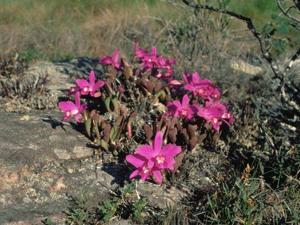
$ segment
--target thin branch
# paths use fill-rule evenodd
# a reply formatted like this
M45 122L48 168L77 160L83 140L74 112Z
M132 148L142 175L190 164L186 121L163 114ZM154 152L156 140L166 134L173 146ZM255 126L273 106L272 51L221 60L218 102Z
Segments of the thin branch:
M295 8L295 6L293 6L289 7L286 11L284 8L281 3L281 0L276 0L277 5L281 12L288 18L295 23L296 23L295 26L296 27L298 27L300 24L300 20L290 14L289 11L293 8Z
M247 17L226 9L216 8L210 5L198 4L189 0L182 0L183 3L192 8L197 9L202 9L212 11L218 13L219 13L230 16L246 23L247 27L249 30L257 40L259 44L263 57L270 65L275 77L283 81L283 77L277 66L274 64L273 59L270 55L268 48L264 45L262 33L258 32L251 19Z

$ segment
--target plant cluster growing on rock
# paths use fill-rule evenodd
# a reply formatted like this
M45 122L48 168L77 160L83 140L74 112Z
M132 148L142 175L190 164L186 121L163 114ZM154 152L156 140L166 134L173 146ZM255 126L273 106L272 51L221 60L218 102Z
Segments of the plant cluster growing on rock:
M59 103L59 107L64 113L64 120L74 117L77 122L84 124L86 133L95 145L103 149L117 154L122 152L128 155L137 144L146 144L155 137L154 145L144 145L138 146L134 154L127 156L127 161L138 168L130 178L140 175L145 180L152 176L157 183L161 183L163 178L162 172L166 169L174 171L180 166L184 153L190 151L204 140L208 133L217 132L224 126L230 126L234 120L226 105L220 101L221 95L221 90L213 84L212 80L200 78L197 72L191 74L187 72L183 74L183 79L174 79L174 70L175 60L158 54L155 46L149 52L135 44L132 64L128 63L126 59L120 57L119 50L115 50L112 55L101 58L99 62L105 66L106 71L104 80L97 80L94 71L91 71L88 79L78 79L75 86L70 88L69 92L70 98L74 97L75 101L63 101ZM81 97L84 103L79 102ZM164 146L163 143L171 143Z

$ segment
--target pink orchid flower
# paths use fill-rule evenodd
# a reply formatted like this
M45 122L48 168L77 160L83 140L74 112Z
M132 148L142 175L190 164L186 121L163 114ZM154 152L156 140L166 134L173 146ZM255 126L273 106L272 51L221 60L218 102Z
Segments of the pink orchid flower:
M78 91L75 95L75 104L71 101L65 101L59 102L59 109L64 112L64 116L63 120L65 121L71 119L69 118L74 117L77 122L81 122L82 116L81 112L82 113L85 110L87 106L84 104L81 105L80 100L80 94Z
M193 108L189 103L190 100L188 95L186 93L183 97L181 102L178 100L173 101L167 104L168 110L167 114L176 117L181 117L189 119L193 118L194 110Z
M213 99L215 100L220 98L221 94L219 88L215 87L212 82L211 80L205 79L200 79L199 73L195 72L191 75L190 75L186 73L183 76L184 80L186 84L184 87L185 91L186 90L192 91L194 96L198 96L204 99L205 100L209 100Z
M163 180L162 170L167 169L173 171L174 169L175 161L174 157L181 152L181 147L176 145L172 144L163 145L163 133L159 131L156 135L152 145L142 145L138 146L134 154L126 155L126 161L131 164L136 168L131 174L129 178L132 179L137 176L140 176L142 180L146 180L151 177L153 178L155 182L161 184Z
M174 71L173 70L172 65L176 64L176 61L172 59L168 59L164 57L157 54L157 50L154 46L149 54L147 50L146 50L139 47L137 43L136 42L134 47L135 51L135 56L139 59L141 64L142 64L143 69L147 71L152 70L153 74L151 74L159 78L168 79L172 76Z
M158 61L158 73L154 75L157 76L155 77L162 78L168 80L171 78L174 72L172 65L175 65L176 63L176 61L171 59L167 59L163 57L159 57L161 58Z
M149 70L154 68L157 67L159 58L158 60L157 50L154 46L151 50L151 52L149 55L145 50L145 54L142 55L142 57L140 57L140 59L142 63L145 70Z
M119 70L121 66L120 63L120 54L118 49L116 49L111 56L105 56L101 59L100 60L100 64L107 65L112 65L115 69Z
M144 49L140 48L138 43L135 43L134 46L134 52L136 57L140 59L143 58L144 58L144 56L148 55L148 52Z
M229 126L232 124L233 124L234 120L233 116L229 113L227 108L223 103L216 101L218 102L207 102L205 105L205 107L202 107L198 106L197 108L198 110L197 115L205 119L208 123L212 124L212 127L218 132L223 121L224 122Z
M101 94L98 90L105 85L105 82L101 80L96 81L96 79L94 71L91 71L89 75L89 81L88 81L84 79L78 79L77 78L76 83L81 94L82 95L86 95L90 94L93 97L99 97Z

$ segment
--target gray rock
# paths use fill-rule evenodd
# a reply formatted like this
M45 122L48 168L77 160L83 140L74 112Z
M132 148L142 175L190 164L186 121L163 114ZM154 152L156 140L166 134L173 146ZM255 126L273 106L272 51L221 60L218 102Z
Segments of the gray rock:
M265 73L265 70L262 68L261 67L252 65L240 59L233 59L235 60L231 60L230 64L231 68L239 72L240 72L252 75L261 75Z
M1 82L5 83L5 87L10 89L15 98L0 98L0 100L3 105L2 109L8 112L27 112L33 109L52 109L56 108L59 97L66 96L68 88L74 86L76 78L87 78L91 70L97 71L95 72L99 79L104 74L102 66L98 63L98 59L94 59L85 57L81 57L70 61L62 62L52 62L38 61L28 67L20 76L12 78L1 78Z
M85 147L89 140L69 126L52 128L51 124L41 121L47 115L43 113L31 113L25 120L23 115L1 112L0 113L1 123L0 130L0 224L17 221L24 221L38 217L43 217L58 213L64 210L66 206L67 200L66 194L75 195L84 194L91 204L95 204L107 197L110 189L115 189L118 185L113 183L114 177L101 170L95 172L96 165L92 157L93 149Z

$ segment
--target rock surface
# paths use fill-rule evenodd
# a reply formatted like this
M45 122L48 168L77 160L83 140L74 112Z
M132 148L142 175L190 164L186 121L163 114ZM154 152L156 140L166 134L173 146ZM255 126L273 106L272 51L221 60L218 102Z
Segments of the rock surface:
M23 115L0 112L1 124L0 141L0 224L18 219L30 219L36 216L45 216L61 212L65 206L66 194L75 195L81 193L86 194L89 199L102 199L108 192L107 188L103 188L101 184L107 184L109 188L116 188L112 183L114 178L105 172L100 170L96 172L95 168L96 164L92 161L93 149L85 147L88 139L70 127L65 126L65 130L59 127L52 128L51 124L41 121L45 114L31 114L27 116L25 121Z
M255 66L248 63L240 59L235 59L237 60L231 60L230 65L232 69L237 71L240 72L252 75L263 75L265 73L264 69L258 66Z
M42 218L55 216L66 209L68 195L74 196L83 195L92 207L109 196L110 191L115 189L127 179L129 170L122 165L105 165L94 157L94 149L85 146L89 141L87 138L71 126L65 125L63 127L55 126L45 119L49 115L53 116L54 112L45 113L41 112L31 112L30 114L24 115L14 113L0 112L1 123L0 130L0 224L31 224L27 221L36 221ZM137 189L141 195L148 197L151 204L163 207L169 204L173 204L180 199L181 195L177 191L173 192L167 192L160 186L149 183L139 182Z
M103 72L102 66L98 63L98 59L94 59L83 57L81 57L67 62L53 62L39 61L32 64L21 74L17 78L9 80L10 79L5 79L5 83L14 90L16 89L16 96L4 99L1 100L1 95L0 98L0 104L2 101L4 110L10 112L27 112L33 109L55 109L59 98L66 95L67 90L74 85L74 81L78 78L87 77L91 70L94 70L99 77ZM17 89L13 87L17 85Z

